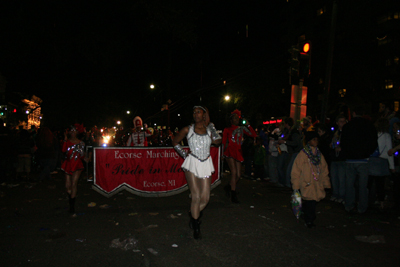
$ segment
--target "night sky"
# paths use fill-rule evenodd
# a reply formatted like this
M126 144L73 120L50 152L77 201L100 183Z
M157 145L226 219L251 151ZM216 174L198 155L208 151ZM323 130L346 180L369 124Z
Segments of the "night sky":
M277 17L283 1L207 1L207 4L191 3L196 1L175 0L171 1L153 0L137 1L81 1L77 3L68 1L10 1L0 6L0 72L7 81L6 92L18 92L29 95L34 94L42 99L43 123L49 126L64 126L79 121L87 125L111 126L118 118L128 125L134 115L138 115L148 122L165 122L165 114L160 112L161 106L170 98L172 102L170 108L171 124L179 125L190 123L191 105L199 103L209 107L213 119L222 122L226 112L237 107L254 119L260 112L263 116L282 115L290 110L279 110L279 101L275 101L276 106L262 107L266 100L261 99L268 90L268 97L279 94L286 79L285 66L287 60L286 49L281 48ZM235 97L235 103L223 103L222 98L227 92ZM157 86L152 92L148 87L152 82ZM248 25L248 38L246 38L246 25ZM130 117L126 113L127 109L131 111ZM180 121L176 114L181 114Z

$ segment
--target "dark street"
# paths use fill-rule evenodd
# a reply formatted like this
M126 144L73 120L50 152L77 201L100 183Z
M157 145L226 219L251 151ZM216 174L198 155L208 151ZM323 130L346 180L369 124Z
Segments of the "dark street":
M53 180L40 183L21 182L15 188L5 182L1 187L0 258L3 266L210 266L396 266L399 262L399 220L389 214L370 211L365 215L348 216L340 204L324 200L317 205L316 229L307 229L302 222L296 222L290 207L291 190L274 187L267 182L247 180L241 180L239 184L239 199L242 204L232 204L225 195L222 188L228 177L223 177L222 184L212 190L210 203L203 214L201 227L203 239L194 241L188 222L187 212L189 205L188 191L175 196L160 198L143 198L124 192L107 199L91 189L92 184L87 182L83 174L78 185L77 208L78 217L72 218L67 211L68 206L63 181L63 174L58 173ZM129 238L136 242L126 250L110 247L113 240L118 238L122 241ZM356 236L369 240L373 243L356 240Z

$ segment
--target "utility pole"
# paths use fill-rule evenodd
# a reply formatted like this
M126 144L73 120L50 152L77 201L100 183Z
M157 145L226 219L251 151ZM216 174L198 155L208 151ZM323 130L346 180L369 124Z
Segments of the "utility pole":
M331 27L328 42L329 47L328 48L328 52L327 63L326 72L325 83L324 96L322 105L321 116L321 122L323 123L325 122L328 109L329 97L332 73L333 55L335 36L336 23L337 13L337 4L336 0L334 0L332 6L331 23Z

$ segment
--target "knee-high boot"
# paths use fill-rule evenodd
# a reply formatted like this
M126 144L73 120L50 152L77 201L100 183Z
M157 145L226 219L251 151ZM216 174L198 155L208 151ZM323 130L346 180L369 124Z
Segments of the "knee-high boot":
M199 217L198 219L193 219L192 217L193 221L193 235L194 239L201 239L200 225L200 221Z
M190 209L188 213L189 214L190 222L189 220L189 225L190 229L193 229L193 224L195 219L193 218ZM201 210L198 220L199 219L202 217L203 213Z

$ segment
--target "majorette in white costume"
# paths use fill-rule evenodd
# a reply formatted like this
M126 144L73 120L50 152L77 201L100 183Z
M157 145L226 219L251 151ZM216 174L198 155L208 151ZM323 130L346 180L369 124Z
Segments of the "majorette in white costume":
M187 136L188 144L190 148L190 154L186 158L182 166L183 169L192 172L196 177L201 178L209 178L215 170L213 164L210 154L210 148L212 141L211 132L208 128L206 135L197 134L194 130L194 125L191 125Z

